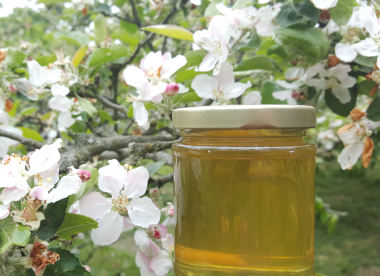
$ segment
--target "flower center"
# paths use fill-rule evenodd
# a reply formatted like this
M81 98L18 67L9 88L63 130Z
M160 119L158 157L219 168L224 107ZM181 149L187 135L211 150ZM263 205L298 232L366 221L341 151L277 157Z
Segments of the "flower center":
M127 213L127 208L126 208L130 203L127 197L128 196L124 196L120 195L117 199L113 199L112 202L114 205L114 211L116 211L116 210L121 213Z
M349 28L346 33L342 33L343 39L348 42L353 43L355 43L361 40L359 38L359 33L357 29L355 28Z
M326 86L328 89L332 89L332 88L340 86L340 83L337 78L333 77L330 77L326 82Z
M42 201L41 201L37 199L31 199L31 196L27 201L27 207L24 208L23 213L21 217L25 218L26 222L33 221L37 221L36 213L38 209L42 206Z

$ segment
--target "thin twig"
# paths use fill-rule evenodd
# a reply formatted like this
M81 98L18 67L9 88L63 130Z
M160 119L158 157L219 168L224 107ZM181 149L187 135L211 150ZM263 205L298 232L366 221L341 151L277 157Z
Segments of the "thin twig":
M2 137L6 137L19 142L25 145L30 146L34 148L40 148L44 146L44 143L41 143L36 141L32 139L26 138L22 136L0 129L0 136Z
M130 4L132 8L132 11L135 23L139 29L140 28L142 27L142 26L140 18L134 2L133 0L129 0Z
M126 115L128 114L128 108L122 105L116 104L112 102L103 96L99 96L98 99L107 107L114 109L123 113ZM116 117L115 118L116 120Z

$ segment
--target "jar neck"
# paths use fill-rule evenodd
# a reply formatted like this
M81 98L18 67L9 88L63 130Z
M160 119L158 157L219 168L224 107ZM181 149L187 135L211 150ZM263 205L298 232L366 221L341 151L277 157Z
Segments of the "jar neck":
M220 130L206 129L185 129L181 131L181 135L183 138L183 144L205 146L207 145L212 146L214 145L219 146L245 146L260 145L265 146L282 145L280 146L289 145L296 145L305 144L303 138L306 134L306 129L251 129L247 130L237 129Z

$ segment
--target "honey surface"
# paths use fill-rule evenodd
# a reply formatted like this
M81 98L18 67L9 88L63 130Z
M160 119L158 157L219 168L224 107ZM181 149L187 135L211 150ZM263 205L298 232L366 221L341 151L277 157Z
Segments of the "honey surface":
M201 141L174 146L175 168L175 275L261 275L266 276L279 275L309 276L313 275L314 241L314 195L315 147L304 143L298 138L280 138L250 141L245 139L239 147L239 139L228 142L229 137L223 144L227 146Z

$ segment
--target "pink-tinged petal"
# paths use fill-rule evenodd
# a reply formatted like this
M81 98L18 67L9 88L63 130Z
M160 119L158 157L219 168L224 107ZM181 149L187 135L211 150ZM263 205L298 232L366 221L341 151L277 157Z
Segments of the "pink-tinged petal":
M364 143L362 140L358 140L356 143L345 146L341 153L338 157L338 162L340 163L341 167L343 170L350 169L355 165L362 153L364 147Z
M211 77L207 75L200 75L196 76L191 85L191 86L197 94L199 97L206 98L213 98L214 96L212 92L217 91L218 85L218 81L213 77Z
M153 224L157 224L159 222L161 213L159 209L154 205L150 198L146 197L135 199L127 206L127 208L130 220L131 219L132 223L138 226L146 228L150 226L149 225Z
M123 217L117 212L111 211L98 221L98 228L92 230L91 237L94 243L95 244L104 246L105 245L109 245L116 241L119 238L123 228Z
M137 252L135 261L137 266L140 268L140 275L143 276L156 276L156 275L150 267L150 261L146 254L143 252Z
M138 125L140 127L146 130L147 129L150 127L150 123L148 121L148 112L145 107L145 105L141 102L133 102L133 106L134 110L133 112L134 118Z
M45 187L41 186L37 186L33 188L29 194L32 198L37 199L41 201L44 201L48 199L49 198L49 194L47 189Z
M161 79L165 79L169 78L182 67L187 63L185 56L179 55L175 57L175 58L167 60L164 62L160 72L161 76Z
M71 108L72 104L72 102L69 98L65 97L54 97L49 100L49 106L51 109L63 112L63 111L67 111Z
M213 77L218 81L218 87L222 90L226 89L233 85L235 81L235 80L233 72L233 68L231 64L226 62L225 62L221 64L221 66L219 74Z
M120 190L122 189L123 185L125 182L126 174L126 170L121 166L111 162L111 164L102 168L99 169L99 178L98 183L99 189L112 195L112 198L117 198L120 194Z
M127 84L132 86L138 88L142 87L142 84L146 82L148 82L148 80L145 75L143 71L135 66L128 66L123 72L123 77Z
M366 38L365 40L361 40L361 41L353 45L352 44L352 49L356 51L361 55L370 57L371 56L378 56L379 52L379 46L375 44L374 40L370 38Z
M209 31L217 38L222 42L228 43L231 37L231 30L229 24L227 20L224 16L220 15L215 15L212 19L209 25Z
M163 66L163 58L161 52L162 51L159 51L155 53L150 51L144 60L144 64L143 65L145 70L149 71L150 70L156 71L157 70Z
M46 203L53 203L69 196L70 195L77 193L82 184L82 180L76 175L69 176L69 175L61 178L56 188L53 189L49 194L49 198Z
M43 185L48 191L52 189L54 186L59 180L59 166L57 163L52 166L52 167L45 171L39 173L40 177L41 179L42 177L42 183ZM37 185L39 184L38 178L34 178L34 182L36 186Z
M60 159L60 154L58 149L62 146L61 145L62 139L58 138L52 145L46 145L44 146L39 150L34 151L30 157L29 160L30 169L28 173L32 175L45 171L49 169L57 163Z
M69 209L69 213L77 214L81 214L79 201L77 201L72 205L71 205Z
M260 92L258 91L253 91L246 94L243 99L243 105L256 105L261 104L262 97Z
M300 79L305 73L305 70L301 67L290 67L285 73L285 79L288 80L292 81Z
M138 229L135 233L134 235L134 239L136 244L142 252L146 253L149 251L151 244L150 245L150 240L147 234L144 230L140 229Z
M58 118L58 129L60 132L64 132L65 131L71 126L75 123L75 119L71 117L73 116L72 115L70 111L65 111L61 112Z
M128 217L123 217L123 227L122 232L129 231L133 229L134 229L135 226Z
M195 42L193 45L194 50L197 50L197 47L201 47L198 49L203 49L208 52L213 52L218 49L218 40L213 36L209 30L204 30L200 31L195 32L193 37Z
M214 69L214 68L218 61L219 61L220 55L213 52L210 52L204 57L200 65L199 66L199 71L203 72L207 72Z
M90 272L91 272L91 268L87 265L82 266L85 267L86 270Z
M113 208L112 200L108 198L106 198L98 192L90 192L87 194L79 200L79 203L81 214L87 216L96 220L102 218L106 213L111 212L112 206Z
M167 61L171 59L171 53L170 52L166 52L163 56L163 64Z
M169 271L169 270L173 268L173 264L171 260L171 259L166 251L161 251L161 253L154 257L151 261L151 267L157 276L162 276L166 275Z
M162 246L167 252L171 252L174 251L174 239L173 235L169 234L165 237L167 238L162 239Z
M27 189L19 188L16 186L10 188L6 188L1 192L0 197L0 202L1 200L3 204L6 205L12 202L13 201L17 201L24 197L27 193L28 191Z
M258 35L261 36L265 37L269 37L274 35L274 29L275 25L271 22L261 22L261 19L258 24L255 27Z
M348 103L351 99L350 93L349 93L348 89L341 86L337 86L332 88L332 93L335 97L339 99L339 101L343 104Z
M346 43L337 43L335 47L335 53L337 57L341 60L345 62L350 62L354 60L357 56L357 52L354 50L353 45L352 45L348 42Z
M126 173L126 181L124 185L124 190L122 191L122 195L124 195L128 197L128 198L132 198L134 199L139 197L145 194L146 191L149 178L149 174L148 170L144 167L140 166L140 167L133 169Z
M246 82L248 83L241 83L239 82L235 83L227 89L224 92L225 95L227 99L237 98L238 97L242 95L246 90L247 89L251 87L252 85L250 81Z
M51 93L52 91L53 96L58 97L64 97L68 95L70 91L66 86L57 84L53 84L51 88Z
M7 218L10 212L10 205L0 205L0 220L3 219Z

